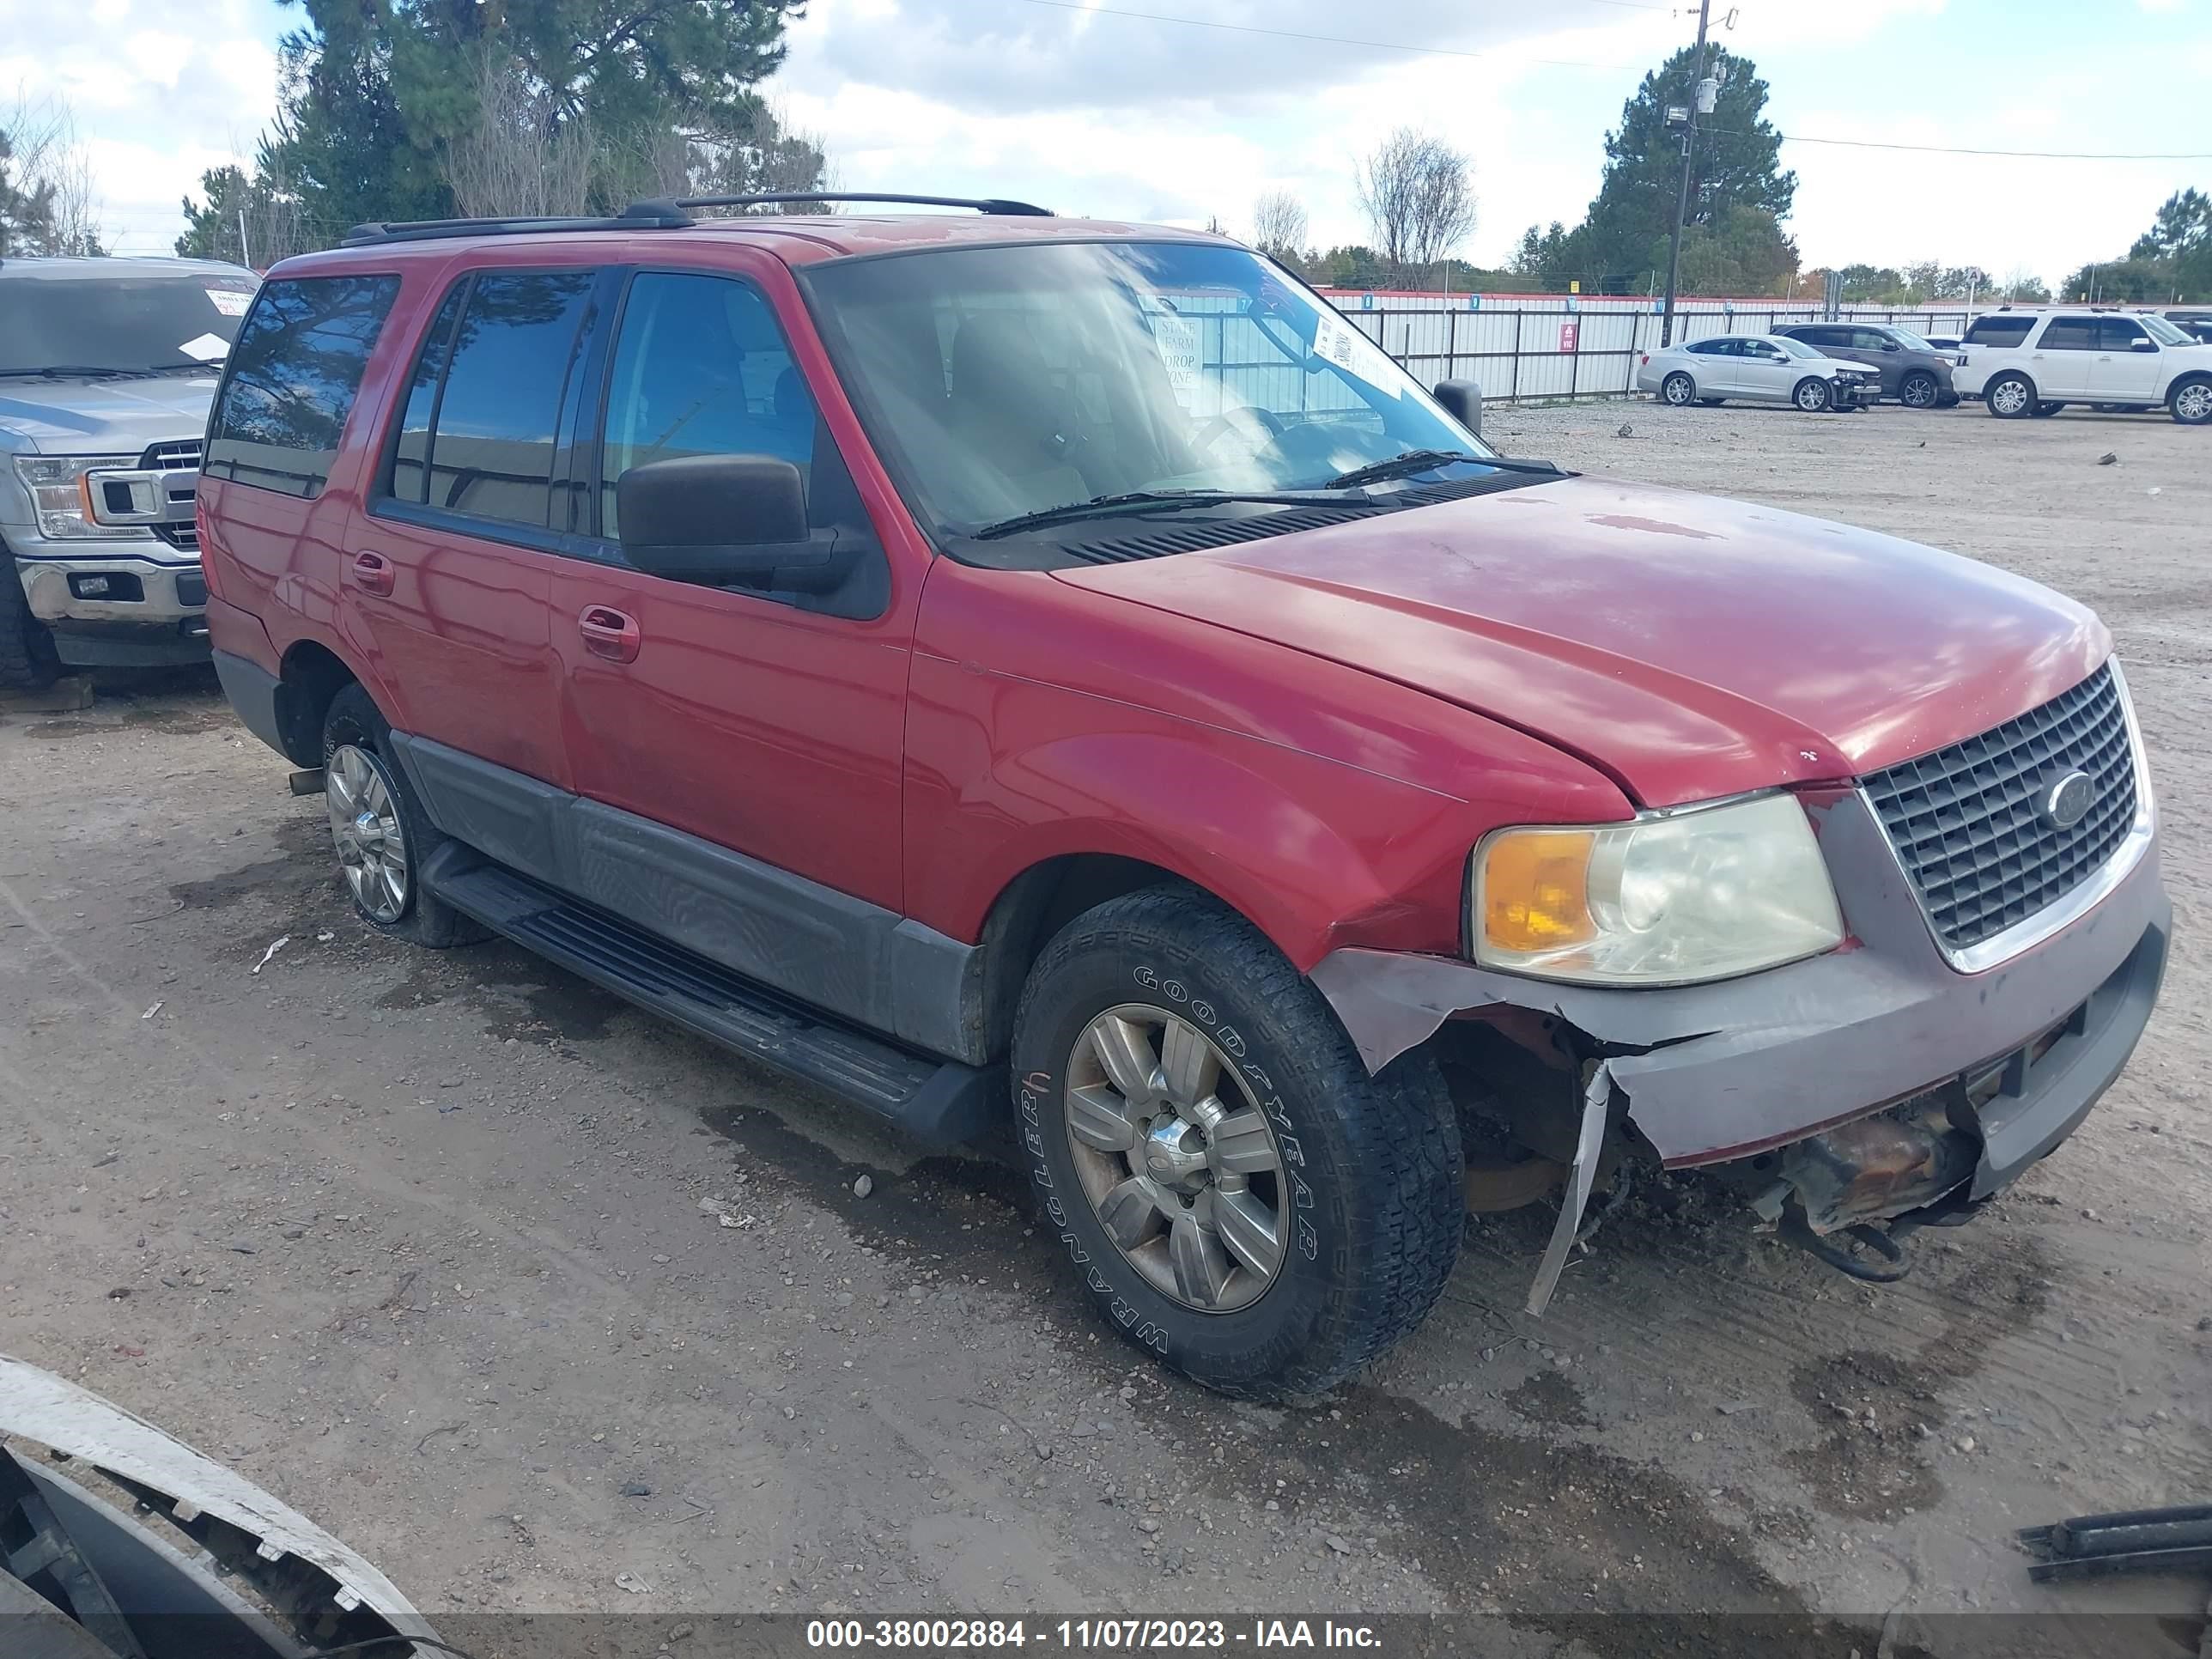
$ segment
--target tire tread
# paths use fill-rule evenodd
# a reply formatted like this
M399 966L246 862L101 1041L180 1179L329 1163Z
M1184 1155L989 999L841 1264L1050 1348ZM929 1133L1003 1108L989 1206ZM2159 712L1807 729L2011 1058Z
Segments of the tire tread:
M1184 950L1203 956L1216 976L1308 1037L1307 1062L1328 1072L1340 1085L1335 1098L1357 1101L1360 1109L1336 1114L1358 1180L1348 1185L1347 1206L1363 1266L1328 1352L1304 1353L1273 1378L1247 1383L1206 1379L1210 1387L1233 1397L1266 1400L1320 1394L1364 1368L1421 1323L1438 1301L1457 1257L1465 1221L1456 1117L1438 1069L1425 1054L1409 1054L1372 1077L1320 993L1250 923L1195 890L1178 884L1146 889L1109 902L1075 919L1042 952L1024 990L1015 1029L1024 1030L1033 1015L1033 1002L1054 968L1084 952L1156 945L1165 933Z

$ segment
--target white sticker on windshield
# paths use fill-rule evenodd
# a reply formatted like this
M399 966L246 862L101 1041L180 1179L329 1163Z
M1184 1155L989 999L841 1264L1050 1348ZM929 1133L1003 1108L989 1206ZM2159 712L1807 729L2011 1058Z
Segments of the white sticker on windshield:
M1318 318L1313 351L1318 356L1394 398L1402 398L1403 376L1394 362L1359 331L1327 313Z
M253 296L251 292L235 289L210 288L204 290L220 314L233 318L242 317L250 307Z
M1197 392L1201 364L1200 325L1196 322L1156 313L1150 317L1155 340L1173 394L1182 407L1190 408Z
M187 356L202 362L217 361L226 357L230 343L210 331L181 343L177 349Z

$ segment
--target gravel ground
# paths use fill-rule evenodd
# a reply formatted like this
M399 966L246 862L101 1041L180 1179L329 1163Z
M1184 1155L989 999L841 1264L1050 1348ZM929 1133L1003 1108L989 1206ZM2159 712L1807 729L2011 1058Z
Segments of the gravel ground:
M1942 1650L1962 1610L2152 1609L2191 1652L2201 1581L2031 1587L2010 1534L2033 1521L2212 1494L2205 936L2212 436L2143 416L1993 423L1975 410L1837 416L1637 404L1492 411L1492 434L1512 451L1863 523L1988 559L2082 596L2112 625L2146 721L2180 928L2164 1003L2132 1066L2082 1131L1972 1228L1923 1237L1916 1276L1889 1290L1857 1285L1747 1231L1696 1182L1660 1183L1612 1221L1542 1322L1517 1313L1549 1212L1481 1222L1435 1318L1355 1387L1297 1410L1230 1405L1152 1370L1080 1310L1007 1169L986 1158L917 1158L846 1115L501 945L436 956L357 926L337 883L320 817L198 674L118 683L82 715L0 715L0 1347L70 1376L229 1462L362 1549L434 1618L532 1611L1506 1612L1512 1651L1648 1652L1636 1620L1569 1623L1577 1613L1764 1612L1881 1620ZM1697 1651L1773 1650L1714 1627Z

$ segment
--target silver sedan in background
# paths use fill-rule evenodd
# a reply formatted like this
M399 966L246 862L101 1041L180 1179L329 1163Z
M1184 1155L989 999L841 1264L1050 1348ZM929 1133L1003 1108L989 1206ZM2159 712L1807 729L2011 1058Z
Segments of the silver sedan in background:
M1880 370L1829 358L1805 343L1783 336L1763 335L1723 335L1665 348L1641 357L1636 386L1674 406L1738 400L1790 404L1807 412L1863 409L1881 394Z

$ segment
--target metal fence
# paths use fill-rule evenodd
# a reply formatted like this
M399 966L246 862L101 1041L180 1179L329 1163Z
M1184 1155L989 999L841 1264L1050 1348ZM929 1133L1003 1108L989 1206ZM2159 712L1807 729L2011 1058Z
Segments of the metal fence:
M1632 392L1640 358L1659 348L1662 318L1647 308L1616 305L1574 310L1527 307L1457 308L1439 304L1432 307L1394 306L1370 310L1340 307L1342 315L1425 386L1447 378L1478 380L1486 402L1617 396ZM1849 307L1832 319L1819 307L1777 305L1763 309L1678 311L1674 337L1677 343L1718 335L1766 332L1780 323L1830 321L1896 322L1925 333L1962 333L1971 312Z

